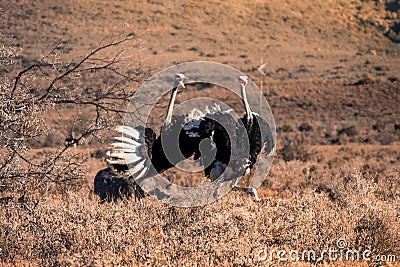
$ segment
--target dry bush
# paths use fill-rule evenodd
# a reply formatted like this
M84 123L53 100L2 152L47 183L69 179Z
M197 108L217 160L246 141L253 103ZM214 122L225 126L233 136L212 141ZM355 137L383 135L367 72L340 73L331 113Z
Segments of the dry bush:
M303 161L307 161L309 158L309 152L306 146L306 138L301 134L297 134L295 135L287 136L283 137L282 142L281 140L282 146L282 147L278 152L278 156L282 157L285 161L299 160Z
M302 132L304 131L308 132L312 131L313 128L309 123L305 122L301 124L298 128L299 131Z
M281 127L278 127L277 130L277 132L281 132L286 133L295 131L294 130L294 129L291 125L287 124L285 124Z
M126 46L134 46L137 42L133 33L123 37L119 36L111 37L101 45L76 62L65 63L61 61L59 51L63 49L59 44L50 53L28 67L18 71L18 51L13 45L12 39L0 35L1 84L0 97L0 144L1 148L0 169L0 193L21 196L34 193L42 194L51 190L63 191L65 186L75 186L80 184L84 181L82 177L85 171L84 164L88 157L83 153L78 153L58 142L64 138L49 118L51 114L57 114L57 120L65 124L70 121L72 116L73 124L77 125L78 135L74 137L78 143L96 140L102 141L104 132L120 121L125 112L124 108L133 94L135 86L145 78L147 74L139 64L127 67L127 63L122 60L121 56ZM33 148L38 148L38 144L59 148L47 153L46 158L38 158ZM80 111L79 115L71 115L67 112L71 107Z
M338 130L337 133L340 137L340 135L344 135L344 134L348 136L349 137L353 137L357 135L358 133L358 132L355 126L353 125L349 126L345 126Z

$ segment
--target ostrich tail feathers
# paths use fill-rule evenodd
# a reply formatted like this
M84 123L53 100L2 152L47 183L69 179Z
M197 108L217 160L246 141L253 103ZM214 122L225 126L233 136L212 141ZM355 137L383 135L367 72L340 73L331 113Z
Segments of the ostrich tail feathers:
M146 154L145 143L145 137L144 128L134 128L127 126L117 126L115 130L123 135L121 136L117 136L113 138L115 142L111 143L111 147L107 153L106 162L114 168L120 171L124 171L128 175L133 177L136 179L141 177L147 173L148 169L148 158Z

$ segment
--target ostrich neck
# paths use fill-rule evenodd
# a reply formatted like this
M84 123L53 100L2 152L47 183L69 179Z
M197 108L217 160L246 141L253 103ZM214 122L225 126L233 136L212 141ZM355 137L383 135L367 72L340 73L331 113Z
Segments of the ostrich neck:
M242 85L241 88L241 93L242 99L245 109L246 114L246 118L247 122L250 122L252 120L253 116L253 115L250 108L248 101L247 102L246 90L245 86Z
M177 94L178 88L174 88L172 93L171 96L170 101L168 105L168 109L165 121L164 126L166 126L171 123L172 118L173 108L175 100Z

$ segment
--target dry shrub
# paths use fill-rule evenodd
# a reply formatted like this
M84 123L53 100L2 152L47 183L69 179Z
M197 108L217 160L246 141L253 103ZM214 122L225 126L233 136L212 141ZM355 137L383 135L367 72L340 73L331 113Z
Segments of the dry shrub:
M294 135L290 136L284 136L281 142L282 143L282 147L278 152L278 156L282 157L285 161L289 161L296 160L306 161L308 160L310 155L308 150L306 146L306 140L304 136L305 135Z
M140 66L129 66L121 60L121 55L124 45L135 43L135 39L132 34L112 37L78 61L66 63L59 60L60 56L58 51L62 48L59 44L46 56L22 70L18 70L18 51L13 45L12 39L7 38L0 34L0 144L0 193L14 193L17 197L39 193L44 194L50 190L55 191L61 191L70 186L80 186L84 181L83 176L85 172L84 164L88 158L87 154L74 151L69 147L64 147L63 137L57 129L57 124L66 123L76 125L79 130L79 135L74 137L78 143L83 143L89 140L103 140L103 135L122 118L125 113L124 107L134 93L132 84L136 84L143 80L147 74ZM75 116L70 117L68 111L72 107L85 114L77 121ZM46 151L46 157L39 158L35 155L41 152L42 146L58 148L51 151ZM48 118L57 114L57 119L53 120ZM86 90L91 87L95 88L90 93Z
M301 124L298 128L299 131L301 132L305 131L308 132L312 131L313 128L312 127L309 123L305 122Z
M340 135L344 135L344 134L348 136L349 137L353 137L357 135L358 133L358 132L355 126L353 125L349 126L345 126L338 130L337 133L340 137Z
M64 143L64 139L60 135L52 133L48 133L44 138L43 142L39 143L37 146L37 148L44 147L55 147L62 146Z
M286 133L295 131L294 130L294 129L291 125L287 124L285 124L281 127L278 127L277 130L277 132L281 132Z
M380 133L377 137L377 139L381 145L389 145L396 140L395 136L392 135L394 134L388 133Z

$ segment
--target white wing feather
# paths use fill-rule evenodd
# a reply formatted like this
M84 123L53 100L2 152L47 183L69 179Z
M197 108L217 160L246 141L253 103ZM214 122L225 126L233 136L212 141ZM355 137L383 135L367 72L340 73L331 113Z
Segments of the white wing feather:
M134 138L135 140L139 140L140 134L138 133L140 132L135 129L128 126L117 126L115 130L125 135L127 135Z
M128 171L127 169L127 173L133 176L135 174L139 171L143 169L144 167L145 160L143 160L137 164L132 168L131 167Z
M119 141L123 143L129 144L137 147L141 145L140 143L130 138L122 136L116 136L118 137L113 137L114 140Z

